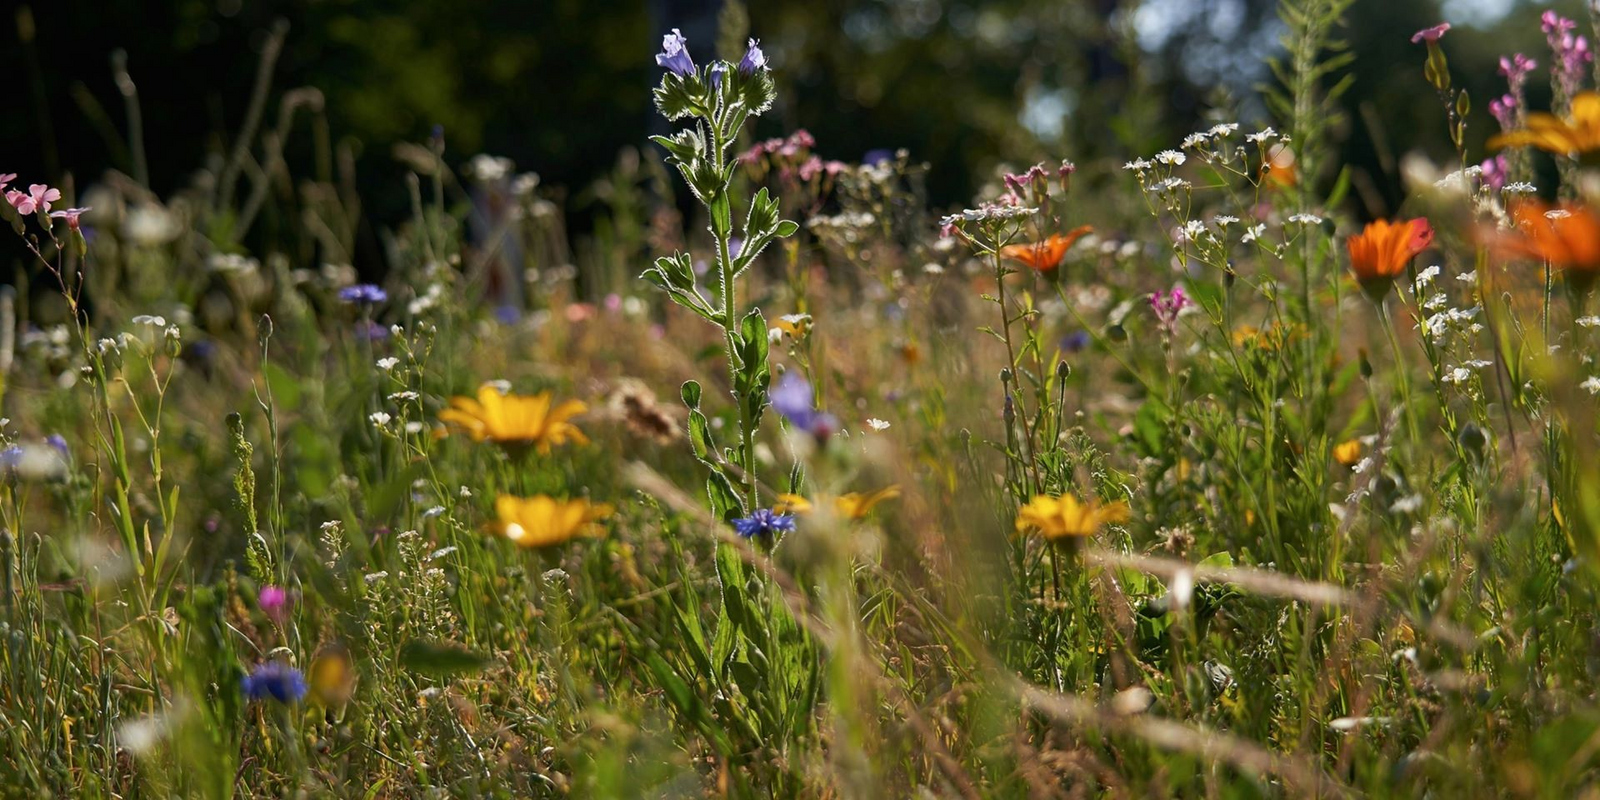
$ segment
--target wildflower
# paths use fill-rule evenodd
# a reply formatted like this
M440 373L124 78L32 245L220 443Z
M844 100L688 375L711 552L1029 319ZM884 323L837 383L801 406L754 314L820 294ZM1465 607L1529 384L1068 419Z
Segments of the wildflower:
M561 500L543 495L525 498L502 494L497 497L495 505L497 520L491 525L496 531L518 545L527 548L540 548L565 543L576 537L598 535L600 529L595 523L610 516L614 509L608 504L594 504L585 499Z
M748 41L747 50L737 67L741 74L748 76L759 70L767 69L767 60L759 45L759 40L751 37Z
M369 414L369 419L375 427L382 428L386 426L392 419L391 415L385 412L380 411Z
M1193 304L1181 288L1176 286L1166 293L1158 291L1151 294L1149 300L1152 309L1156 316L1161 328L1169 335L1175 331L1176 321L1183 310Z
M1067 353L1078 353L1087 348L1092 342L1092 338L1087 330L1080 329L1063 337L1059 343L1061 350Z
M1435 233L1425 218L1397 221L1379 220L1369 223L1362 232L1346 239L1351 271L1374 299L1380 299L1387 291L1396 277L1403 272L1412 259L1428 247Z
M678 28L674 28L671 33L663 37L663 52L656 55L656 61L658 65L679 76L690 76L696 72L696 68L687 49L687 39L683 36Z
M1513 94L1521 94L1528 75L1538 66L1536 61L1521 53L1518 53L1509 58L1503 57L1499 58L1499 71L1507 80Z
M1058 267L1067 252L1076 241L1086 234L1092 232L1092 226L1084 225L1069 231L1066 235L1051 234L1042 242L1010 245L1001 248L1001 256L1018 262L1040 271L1051 271Z
M31 215L40 210L48 213L51 209L51 204L61 198L59 190L40 184L34 184L29 186L27 194L17 191L6 192L6 198L19 214L26 216Z
M1082 503L1070 494L1057 496L1037 495L1026 505L1019 509L1015 522L1018 533L1032 529L1051 542L1071 537L1081 538L1091 536L1105 524L1125 521L1129 515L1127 503L1119 501L1106 505L1093 501Z
M1579 384L1579 387L1587 391L1592 395L1596 394L1600 394L1600 376L1591 376Z
M1492 149L1525 146L1532 146L1553 154L1574 157L1581 153L1600 149L1600 93L1585 91L1573 97L1570 104L1569 118L1563 119L1553 114L1541 112L1529 112L1524 128L1491 137L1487 145Z
M395 357L386 357L376 360L376 366L380 369L386 371L391 371L398 365L399 359Z
M80 216L84 213L92 210L90 206L80 208L71 208L59 211L54 211L48 215L53 218L65 219L70 229L75 231L80 230Z
M892 485L879 490L867 493L853 492L842 495L835 499L835 510L841 516L848 519L861 519L867 516L875 506L886 500L900 497L900 490L898 486Z
M336 642L328 642L319 647L311 662L308 672L309 686L312 699L324 707L335 707L343 705L353 696L358 677L348 648Z
M1151 168L1152 163L1142 158L1127 162L1123 165L1123 169L1137 173L1141 173Z
M1569 96L1574 93L1583 76L1585 64L1592 62L1594 57L1586 39L1573 33L1577 26L1575 21L1560 16L1553 11L1545 11L1541 17L1541 26L1556 62L1552 69L1552 73L1560 87L1561 93Z
M1267 127L1257 132L1245 135L1246 141L1252 143L1261 144L1272 138L1276 137L1277 133L1273 128Z
M1411 43L1415 44L1423 42L1434 43L1438 42L1451 27L1449 23L1445 22L1432 27L1423 29L1415 33L1411 38Z
M1507 187L1509 172L1509 167L1503 155L1497 155L1484 160L1479 166L1482 185L1491 191L1498 192Z
M381 288L372 284L358 284L341 289L338 293L338 297L342 302L359 305L376 305L387 301L387 293Z
M252 700L264 700L269 699L286 704L299 701L307 692L307 686L301 671L280 661L270 661L258 666L242 680L242 688L245 695Z
M709 73L709 82L713 91L720 89L723 75L727 72L728 66L722 63L716 63L711 66Z
M1600 276L1600 216L1588 207L1570 202L1552 208L1532 197L1513 201L1508 208L1514 233L1495 232L1490 234L1501 253L1510 257L1542 261L1562 271L1577 288L1585 288Z
M281 623L286 616L289 598L286 590L278 586L270 585L262 588L259 593L258 604L261 609L270 619Z
M1358 439L1351 439L1336 445L1332 451L1333 458L1338 464L1348 467L1352 467L1361 460L1363 453L1363 443Z
M1156 161L1166 165L1173 166L1181 165L1186 162L1186 157L1182 152L1171 150L1163 150L1154 157Z
M6 173L4 174L0 174L0 191L2 191L9 185L11 181L15 180L17 176L15 173Z
M813 391L808 381L798 372L786 372L769 394L769 399L773 408L797 428L820 438L825 437L839 427L837 419L831 415L817 411L813 406Z
M1296 185L1298 176L1296 165L1297 159L1293 150L1287 144L1279 143L1268 149L1260 171L1260 180L1268 185L1287 189Z
M769 509L755 509L749 516L733 520L732 524L739 535L745 538L769 538L778 532L785 532L794 530L794 519L792 515L777 513Z
M553 445L561 445L570 440L582 444L589 442L587 438L569 419L587 410L585 404L576 400L568 400L553 406L551 393L545 392L530 396L503 393L490 385L486 384L479 388L476 399L460 396L450 399L451 407L439 413L440 420L469 435L476 442L488 440L507 446L537 446L541 453L548 453Z
M870 418L866 420L866 424L874 431L880 432L887 429L892 426L890 423L884 420L876 418Z

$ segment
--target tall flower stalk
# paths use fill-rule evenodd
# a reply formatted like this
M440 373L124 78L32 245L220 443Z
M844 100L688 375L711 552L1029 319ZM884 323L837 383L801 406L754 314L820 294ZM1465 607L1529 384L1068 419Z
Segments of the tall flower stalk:
M778 200L762 189L752 198L738 239L743 244L734 248L732 182L739 162L730 152L745 122L769 109L775 97L775 85L756 39L750 40L747 52L738 64L720 61L697 67L688 53L687 39L676 29L665 38L656 62L667 70L653 94L657 108L670 122L689 121L690 125L669 136L654 136L709 215L719 287L716 298L709 298L698 284L689 252L660 258L641 276L665 291L676 302L721 329L727 351L730 383L739 423L737 445L722 452L713 444L705 415L699 410L700 388L693 380L684 385L683 398L690 410L690 438L696 454L711 471L708 487L714 511L726 521L743 517L760 505L755 453L756 438L768 398L771 373L768 361L768 327L759 308L742 309L738 299L737 278L771 242L795 234L798 224L780 218Z

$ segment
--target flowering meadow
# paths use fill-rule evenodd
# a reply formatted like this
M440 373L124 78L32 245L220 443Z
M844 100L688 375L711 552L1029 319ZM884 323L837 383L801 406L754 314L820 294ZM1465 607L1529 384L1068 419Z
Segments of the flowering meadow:
M1282 51L1255 122L1219 106L1208 125L1164 149L1075 164L1072 155L997 170L963 209L931 208L917 152L883 151L846 163L803 129L762 140L753 131L786 92L784 66L751 37L733 58L670 29L655 56L657 131L606 180L594 247L572 247L562 196L502 157L454 155L445 127L394 150L409 175L406 222L383 233L386 273L362 276L350 265L361 214L345 154L315 141L317 169L298 175L285 151L323 100L309 89L258 102L231 144L170 197L116 171L86 184L0 174L5 257L22 265L0 303L0 797L593 797L597 798L1600 797L1600 298L1600 68L1577 20L1537 16L1549 49L1504 55L1505 94L1483 103L1452 82L1450 25L1415 32L1412 64L1438 95L1456 152L1409 160L1399 212L1373 220L1355 210L1351 171L1334 156L1344 0L1284 2ZM1530 104L1528 86L1549 79L1553 103Z

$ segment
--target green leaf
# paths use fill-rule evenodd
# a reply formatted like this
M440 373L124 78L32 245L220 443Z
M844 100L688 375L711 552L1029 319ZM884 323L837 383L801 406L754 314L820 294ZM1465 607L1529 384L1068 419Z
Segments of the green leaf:
M400 664L408 670L438 677L444 677L481 671L490 662L487 657L454 642L430 640L413 639L406 642L401 648L399 655Z
M689 380L682 385L680 392L682 400L687 408L696 411L699 407L702 395L702 390L697 381Z

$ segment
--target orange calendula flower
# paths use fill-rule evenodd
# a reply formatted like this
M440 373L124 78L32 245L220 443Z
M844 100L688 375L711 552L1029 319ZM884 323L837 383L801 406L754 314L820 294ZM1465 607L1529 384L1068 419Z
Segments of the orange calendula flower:
M1431 244L1435 232L1425 218L1395 221L1378 220L1368 224L1361 233L1349 237L1347 241L1351 271L1376 300L1387 292L1395 278L1404 272L1411 260Z
M458 396L451 399L449 408L440 413L439 418L454 428L470 435L474 441L490 440L503 445L537 446L541 453L548 453L552 446L572 441L582 444L589 442L586 437L569 419L588 410L581 401L569 400L552 407L552 398L549 392L526 396L501 392L487 384L479 388L476 399Z
M499 495L495 504L497 519L491 526L494 530L522 547L539 548L561 544L580 536L598 535L600 529L595 523L610 516L614 509L608 504L594 504L585 499L562 500L542 495L526 498L521 498L509 495Z
M853 520L863 519L879 504L883 501L899 497L901 492L897 485L892 485L876 491L864 493L854 492L845 494L833 499L833 507L836 514L841 517ZM773 508L774 513L783 514L807 514L815 508L812 502L801 496L794 494L785 493L778 496Z
M1505 256L1546 262L1582 285L1590 283L1600 275L1600 216L1591 208L1571 202L1552 207L1533 198L1513 203L1509 210L1513 225L1513 231L1493 234L1498 250Z
M1069 231L1066 235L1052 234L1043 241L1035 243L1018 244L1005 246L1001 250L1002 257L1019 262L1039 271L1050 271L1056 269L1072 245L1083 236L1092 231L1092 226L1084 225Z
M1033 530L1048 540L1056 541L1068 538L1086 538L1097 532L1104 524L1125 521L1130 516L1127 504L1121 500L1104 506L1095 501L1083 503L1071 495L1052 496L1037 495L1026 505L1019 509L1015 524L1017 532Z
M1575 157L1579 154L1600 149L1600 93L1585 91L1573 97L1571 103L1570 118L1563 119L1551 113L1534 112L1528 113L1525 129L1503 133L1491 138L1487 145L1492 149L1523 146L1531 146L1555 154Z
M1359 439L1352 439L1335 445L1332 451L1332 456L1337 463L1347 467L1352 466L1361 460L1364 447Z

